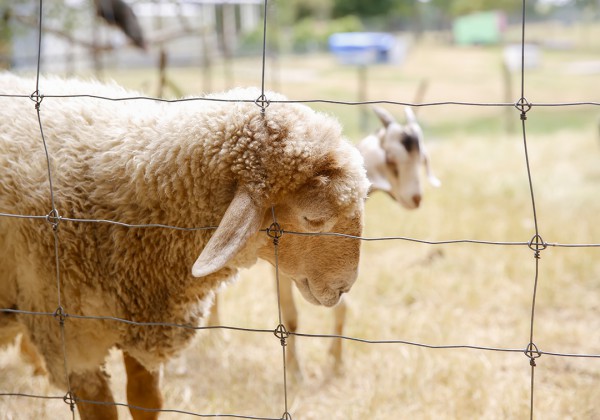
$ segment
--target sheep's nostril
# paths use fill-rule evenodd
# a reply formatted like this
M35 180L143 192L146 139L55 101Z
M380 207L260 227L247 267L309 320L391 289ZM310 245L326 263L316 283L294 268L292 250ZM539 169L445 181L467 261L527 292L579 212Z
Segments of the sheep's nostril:
M421 195L414 195L412 198L414 203L417 207L419 206L422 199Z

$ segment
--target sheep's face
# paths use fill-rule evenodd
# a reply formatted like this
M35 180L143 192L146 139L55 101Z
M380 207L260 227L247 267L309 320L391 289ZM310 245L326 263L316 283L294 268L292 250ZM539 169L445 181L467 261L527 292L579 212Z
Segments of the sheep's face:
M301 106L273 107L266 117L256 113L247 131L253 133L254 145L262 175L244 169L235 174L240 177L233 198L215 231L192 267L192 275L202 277L228 266L247 265L257 257L267 260L293 279L306 299L315 304L331 306L338 302L342 293L349 291L356 279L359 261L360 239L337 236L312 235L332 232L354 236L361 236L364 204L369 187L362 156L356 148L342 138L341 127L331 118ZM262 231L273 223L273 217L285 232L278 242L278 257L276 261L273 240ZM258 152L258 144L265 144L265 151ZM248 180L242 177L250 173Z
M381 142L381 146L385 154L385 162L381 169L389 183L390 188L387 192L407 209L413 209L418 207L422 198L422 189L420 173L420 169L423 162L422 154L420 148L419 133L407 127L402 127L396 123L392 123L387 128Z
M361 214L320 217L309 211L304 213L300 207L286 206L275 206L276 220L285 232L279 240L277 265L280 271L293 279L303 296L311 303L327 306L334 306L344 292L348 292L356 279L360 252L360 239L334 236L310 235L312 234L333 232L360 237L362 230L362 219ZM269 241L261 250L261 257L276 265L273 242ZM272 220L272 216L268 215L265 220Z
M360 239L356 237L362 234L364 204L369 186L358 150L349 144L346 149L337 151L351 161L341 165L315 168L312 175L295 189L277 197L253 197L243 188L238 189L218 227L192 267L192 274L199 278L215 272L230 264L236 265L234 258L247 244L251 237L250 246L255 256L264 259L277 266L281 271L294 280L304 297L311 303L327 306L335 306L344 292L348 292L357 278L360 250ZM277 259L272 238L259 230L268 228L274 221L273 216L284 233L278 240ZM321 233L338 233L343 235L318 235Z
M267 239L259 252L259 256L277 266L281 272L293 279L303 296L311 303L327 306L333 306L338 302L342 294L349 291L357 277L360 249L360 240L353 237L361 235L363 225L362 221L365 197L368 186L363 172L349 184L347 174L340 170L320 171L306 184L274 206L274 217L284 233L278 242L278 257L276 262L273 241ZM273 223L273 213L267 210L262 225L266 227ZM347 191L345 199L340 201L341 191ZM319 235L322 233L339 233L344 235Z

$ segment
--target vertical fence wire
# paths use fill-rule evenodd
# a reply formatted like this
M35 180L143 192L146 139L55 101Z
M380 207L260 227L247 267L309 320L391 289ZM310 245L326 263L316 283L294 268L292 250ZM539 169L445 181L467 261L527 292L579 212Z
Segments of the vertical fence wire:
M287 419L291 420L291 415L288 411L288 397L287 374L286 349L289 333L282 320L282 311L280 287L279 253L279 240L283 234L283 230L277 221L274 206L272 206L271 211L273 221L269 228L266 231L267 235L272 239L274 247L274 251L276 286L276 292L278 316L278 324L273 334L280 340L282 351L283 383L284 407L283 419Z
M520 115L523 143L524 155L532 209L532 215L534 223L534 235L529 244L530 249L534 251L534 276L532 296L529 335L529 342L527 346L526 354L529 359L530 367L530 420L534 419L535 395L535 376L536 360L541 355L534 341L535 312L539 278L539 271L540 251L546 248L540 233L538 221L534 189L529 156L527 140L527 131L526 126L527 116L527 112L531 110L532 106L527 100L525 94L525 62L526 58L525 51L526 9L526 0L522 0L521 33L521 47L520 88L521 96L515 107L520 110Z
M529 343L525 350L531 365L529 415L532 420L534 416L535 375L536 359L545 354L567 357L581 357L600 358L600 355L593 355L554 353L540 351L534 342L534 328L536 301L538 285L540 252L548 246L599 247L600 244L550 244L543 241L539 230L534 191L528 148L526 123L527 113L535 105L525 100L525 50L526 0L522 0L521 43L521 96L516 104L477 104L453 102L404 105L423 106L454 104L480 106L515 106L520 112L525 162L531 199L535 234L528 243L502 243L486 241L463 240L449 241L422 241L409 238L371 238L353 237L358 240L413 240L419 242L433 244L468 243L510 245L526 245L534 252L535 272L533 285L529 334ZM59 322L67 388L67 393L62 399L69 405L72 418L76 417L74 411L77 399L72 391L68 371L65 331L65 321L68 317L85 319L110 320L138 325L158 325L187 328L191 327L164 323L142 323L110 317L97 317L68 314L63 305L61 294L60 249L59 224L64 221L77 222L111 223L128 226L132 228L151 225L128 225L114 221L83 220L67 219L60 216L55 200L51 159L44 133L41 112L41 106L44 96L40 92L41 56L43 24L43 0L39 0L38 43L35 92L29 97L34 101L42 142L46 156L51 210L45 218L53 232L57 291L57 310L53 313L32 313L25 311L2 309L5 313L19 313L31 315L54 316ZM279 289L279 268L278 241L284 231L277 222L274 210L272 208L273 224L265 231L273 240L274 248L277 294L278 316L279 324L274 332L282 344L284 411L281 420L292 420L291 415L288 411L288 393L286 367L286 340L290 334L282 323L281 300ZM293 333L298 336L313 337L333 337L373 344L392 343L439 349L469 349L505 352L523 352L523 349L508 349L461 345L436 346L399 340L366 340L354 337ZM265 94L268 0L264 0L261 84L261 96L253 101L260 107L263 116L269 101ZM206 415L178 410L146 410L176 413L204 417L229 417L249 419L265 419L261 417L230 415ZM324 100L308 100L306 101L279 101L283 102L323 102L344 105L354 105L376 103L387 103L404 104L397 102L383 101L347 102ZM578 103L534 104L538 106L562 106L588 104L600 105L595 102L576 102ZM36 395L0 393L0 395L17 395L44 399L57 398ZM221 327L261 333L266 331L240 328ZM182 228L160 225L159 228ZM120 403L109 403L118 406L130 406ZM286 232L286 234L303 234L299 232ZM136 99L141 98L120 98L119 100ZM0 216L16 216L4 214ZM197 229L213 229L211 227ZM203 329L201 326L193 329ZM102 98L110 100L115 98Z
M37 60L35 85L35 91L31 96L35 101L35 109L46 160L51 209L47 216L47 220L52 230L54 247L55 271L57 294L57 307L55 311L54 316L59 325L61 349L62 353L65 378L65 382L67 385L67 392L63 399L69 405L73 419L75 415L75 404L70 382L66 344L65 322L66 318L61 295L60 249L59 230L60 216L56 204L54 191L52 167L50 155L44 133L41 112L41 107L43 96L40 92L41 57L43 29L43 0L39 0L38 30L37 49Z

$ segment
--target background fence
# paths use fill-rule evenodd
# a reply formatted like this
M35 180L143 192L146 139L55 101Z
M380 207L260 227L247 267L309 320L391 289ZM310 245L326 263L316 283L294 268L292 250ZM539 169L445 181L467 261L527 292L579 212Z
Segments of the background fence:
M539 344L536 334L537 321L536 312L539 286L544 280L543 267L545 255L552 249L572 249L577 252L600 248L600 243L594 239L591 243L577 243L548 241L538 217L539 209L536 205L536 174L532 170L528 136L528 117L533 110L546 107L559 107L564 109L600 106L599 102L592 101L544 102L531 102L527 99L528 87L524 65L521 64L519 96L514 101L488 103L484 102L454 101L421 102L416 103L381 100L354 102L325 98L290 101L312 104L316 106L346 107L377 103L395 106L411 105L419 110L434 107L485 107L504 108L512 111L512 116L520 125L527 183L522 185L529 197L528 203L533 221L528 238L512 241L503 241L480 239L426 240L409 237L380 235L373 237L355 238L364 242L378 242L390 247L397 242L422 244L440 249L460 245L506 249L514 247L528 251L531 276L528 286L531 292L528 296L530 303L527 318L527 334L521 337L523 342L521 347L511 347L464 344L435 344L399 339L374 339L357 336L338 337L348 343L353 342L375 345L391 345L399 348L416 347L429 351L453 351L523 355L522 372L529 380L528 410L530 419L536 415L536 399L540 392L537 388L539 370L543 370L542 356L582 360L587 360L595 365L592 369L598 370L600 351L586 352L555 351ZM268 417L257 415L202 413L165 407L164 413L205 417L227 417L257 419L295 419L294 407L289 403L290 387L285 368L286 336L279 334L275 324L274 328L245 328L224 326L219 329L273 337L273 347L280 346L283 357L281 376L269 379L280 390L269 404L283 414L279 417ZM57 285L60 290L60 276L59 237L60 223L78 223L91 221L60 219L60 209L55 207L53 199L49 215L2 215L2 217L19 217L46 220L56 239L56 269ZM65 396L52 393L28 394L5 389L1 393L2 399L53 399L65 401L65 417L76 416L70 390ZM8 308L0 309L5 313L19 312L32 316L54 316L63 328L69 328L69 319L107 319L92 317L82 317L77 314L63 313L63 304L68 310L68 302L61 302L59 293L56 313L26 313ZM32 111L39 114L42 103L44 85L32 86ZM520 51L522 63L524 63L527 21L523 2ZM265 36L263 40L263 51L260 83L263 90L263 100L266 84L267 49ZM295 333L295 337L304 339L337 338L328 334ZM43 4L40 0L39 7L39 46L44 35L41 29L44 18ZM348 395L349 400L360 399L365 390L357 387L356 395ZM268 31L268 14L264 12L264 34ZM137 325L144 325L127 320L109 318L115 322L124 322ZM588 412L590 419L600 415L597 410ZM597 282L598 272L591 271L588 275ZM43 122L40 118L40 135L43 140ZM369 277L369 271L363 270L361 277ZM596 330L591 328L588 333L594 338ZM51 181L49 193L53 198L53 189ZM118 221L102 221L102 223L118 223ZM263 6L266 12L268 4L266 0ZM598 258L592 254L584 258ZM401 417L403 413L395 413L395 417ZM39 78L40 67L38 63L37 72ZM575 216L572 224L578 223ZM50 182L53 176L49 170ZM492 303L495 297L489 296ZM259 101L256 105L265 105ZM347 367L353 369L350 362ZM457 390L457 399L461 394ZM591 194L598 193L592 189Z

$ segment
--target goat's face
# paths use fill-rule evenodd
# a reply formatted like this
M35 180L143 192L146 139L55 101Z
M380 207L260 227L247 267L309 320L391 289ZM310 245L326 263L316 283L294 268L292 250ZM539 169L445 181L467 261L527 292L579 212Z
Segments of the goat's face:
M274 213L267 211L262 225L269 226L273 221L273 213L277 222L285 232L279 240L276 261L273 241L268 241L259 250L259 256L277 266L281 272L293 279L303 296L311 303L327 306L333 306L338 302L342 294L349 291L357 277L360 249L360 239L342 236L344 235L360 236L362 232L364 203L368 186L362 167L360 177L349 182L345 171L320 172L309 182L274 206ZM319 235L323 233L337 233L341 235ZM340 201L340 195L345 195L346 199Z
M418 207L422 198L422 186L420 174L421 166L423 162L419 138L419 133L409 126L403 127L396 123L392 123L387 126L384 133L380 138L381 142L381 146L385 156L385 162L380 168L382 175L386 178L389 183L389 189L386 191L397 201L407 209L413 209Z
M358 147L364 159L368 177L372 184L372 191L379 190L386 192L407 209L413 209L419 207L422 197L422 183L420 173L420 165L424 164L430 183L435 186L439 186L440 182L431 172L427 153L423 141L422 131L410 107L405 108L407 122L404 126L398 123L388 111L379 107L372 108L384 126L376 135L369 136L359 143Z

